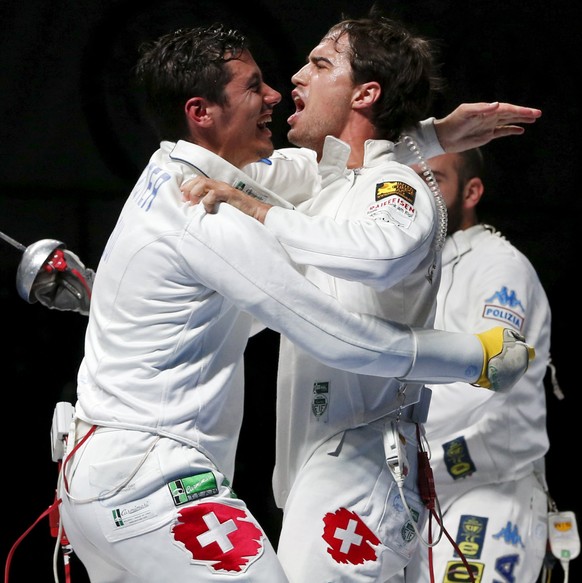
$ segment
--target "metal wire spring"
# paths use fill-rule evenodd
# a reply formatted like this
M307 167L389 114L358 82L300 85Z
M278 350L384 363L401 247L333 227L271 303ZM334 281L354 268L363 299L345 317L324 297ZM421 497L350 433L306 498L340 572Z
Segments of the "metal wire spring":
M409 135L403 135L402 139L414 156L416 156L424 178L428 185L435 199L437 210L437 219L438 223L437 232L433 243L434 249L437 253L441 250L444 244L447 232L447 225L448 217L446 205L437 182L432 171L423 156L417 143Z

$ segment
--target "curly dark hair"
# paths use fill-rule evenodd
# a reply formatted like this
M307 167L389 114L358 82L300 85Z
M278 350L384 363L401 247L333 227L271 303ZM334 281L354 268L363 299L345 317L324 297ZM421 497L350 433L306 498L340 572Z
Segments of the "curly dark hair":
M248 40L240 31L226 28L220 24L214 24L207 27L200 27L176 30L140 47L140 57L136 66L136 75L138 82L145 91L146 106L153 125L160 139L174 141L187 138L188 130L184 113L184 105L188 99L194 96L200 96L220 105L227 103L224 89L232 77L226 63L239 58L244 50L249 48Z
M336 41L347 34L350 50L349 57L352 70L353 80L356 84L372 81L378 82L381 87L381 98L373 105L371 121L378 131L377 138L396 141L404 131L426 118L437 93L445 86L439 72L439 66L436 62L436 48L430 40L414 34L401 23L379 15L356 19L345 19L330 28L324 37Z

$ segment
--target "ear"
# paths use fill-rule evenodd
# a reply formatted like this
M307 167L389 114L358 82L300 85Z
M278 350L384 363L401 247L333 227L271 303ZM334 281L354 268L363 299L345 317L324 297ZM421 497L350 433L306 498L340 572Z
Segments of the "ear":
M198 97L192 97L185 103L185 113L189 123L197 126L206 127L212 123L212 116L209 110L208 103L204 98Z
M372 81L356 86L352 102L353 109L359 109L368 108L380 98L381 92L381 88L379 82Z
M468 209L472 209L477 206L484 192L484 187L483 183L481 179L477 177L473 177L466 183L463 192L463 204L464 208Z

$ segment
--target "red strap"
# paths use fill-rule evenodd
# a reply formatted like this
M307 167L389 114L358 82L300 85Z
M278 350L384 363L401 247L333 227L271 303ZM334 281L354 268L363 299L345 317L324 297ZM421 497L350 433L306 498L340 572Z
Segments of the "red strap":
M429 512L428 527L428 557L430 577L430 582L434 583L434 571L432 547L432 518L433 516L447 538L450 542L466 568L471 583L476 583L475 577L465 556L439 519L438 513L436 512L437 502L437 496L433 474L428 454L424 449L423 441L421 433L420 424L416 424L416 429L418 445L418 480L420 496Z

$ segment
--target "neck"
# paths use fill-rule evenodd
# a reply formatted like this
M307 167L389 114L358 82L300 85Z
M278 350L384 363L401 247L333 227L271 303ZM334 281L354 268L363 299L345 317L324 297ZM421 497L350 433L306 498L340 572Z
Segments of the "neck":
M365 142L370 139L374 139L376 136L375 128L366 117L361 115L354 115L350 121L339 134L338 138L348 144L351 150L347 165L350 169L362 167L364 164Z
M479 223L479 221L477 215L473 213L468 213L470 214L465 214L462 219L460 229L465 230Z

